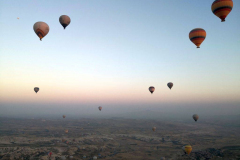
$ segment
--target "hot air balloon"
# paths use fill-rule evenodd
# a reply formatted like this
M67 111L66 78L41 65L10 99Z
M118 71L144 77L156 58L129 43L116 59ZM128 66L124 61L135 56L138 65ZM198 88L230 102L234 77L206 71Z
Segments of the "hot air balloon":
M38 87L35 87L34 90L36 93L40 90L39 89Z
M61 15L63 16L60 16L59 21L64 28L64 29L69 25L71 21L69 16L65 15Z
M48 157L51 157L52 153L53 152L49 152L48 155Z
M220 18L222 22L224 22L226 17L227 17L227 16L231 11L233 7L233 1L231 0L215 0L212 4L211 8L213 13L218 17Z
M68 133L68 129L67 130L66 128L65 133Z
M102 108L100 105L98 108L101 112Z
M156 131L156 127L154 127L151 129L155 132Z
M67 116L65 115L61 116L64 118Z
M201 43L203 42L206 37L206 31L204 29L200 28L196 28L192 30L191 30L189 34L189 37L192 42L198 47L196 48L200 48Z
M192 116L195 121L197 121L199 118L200 117L196 114L195 114Z
M155 90L155 89L152 85L151 87L150 85L149 90L151 93L152 94Z
M182 149L184 152L185 153L189 155L191 153L192 149L193 148L189 145L185 145L187 146L183 146Z
M171 82L170 82L166 85L171 89L173 87L173 83Z
M19 19L19 17L16 18Z
M41 40L43 40L41 39L47 35L49 31L49 27L48 24L47 24L44 22L36 22L33 27L34 30L37 35L40 39Z

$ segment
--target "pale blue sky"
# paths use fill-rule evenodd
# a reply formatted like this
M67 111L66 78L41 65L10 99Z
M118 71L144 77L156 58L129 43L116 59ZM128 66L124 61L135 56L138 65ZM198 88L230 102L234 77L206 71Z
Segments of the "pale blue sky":
M139 103L159 103L163 101L167 103L173 102L201 102L232 101L239 102L240 92L240 56L239 52L240 38L240 0L234 0L234 7L224 23L212 13L211 8L212 0L193 1L185 0L97 0L87 0L83 1L77 0L54 0L50 1L44 0L25 0L21 1L11 0L1 0L0 5L0 45L0 99L3 103L20 102L28 103L32 102L33 87L38 86L43 97L39 98L37 102L58 102L62 100L66 103L74 102L78 103L99 102L103 105L108 102L121 103L125 101L130 104ZM190 41L188 35L191 30L199 27L206 30L207 36L199 49ZM38 21L44 21L49 25L50 30L47 36L40 42L33 30L33 24ZM61 15L67 15L72 19L70 24L64 31L58 20ZM152 85L156 87L156 92L150 97L148 89ZM166 85L170 80L175 84L171 93Z

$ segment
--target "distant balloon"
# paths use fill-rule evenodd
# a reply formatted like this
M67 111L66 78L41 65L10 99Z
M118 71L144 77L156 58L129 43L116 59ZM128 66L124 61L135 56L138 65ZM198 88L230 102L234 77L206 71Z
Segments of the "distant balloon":
M65 133L68 133L68 129L67 130L66 128Z
M200 117L196 114L195 114L192 116L195 121L197 121L199 118Z
M39 89L38 87L35 87L34 90L36 93L40 90Z
M171 89L173 87L173 83L171 82L170 82L166 85Z
M215 0L212 4L211 8L213 13L218 17L220 18L223 23L225 20L225 19L231 11L233 7L233 1L231 0Z
M156 131L156 127L154 127L151 129L155 132Z
M50 158L52 154L52 152L49 152L48 155Z
M152 85L151 87L150 85L149 90L151 93L152 94L155 90L155 89Z
M63 16L60 16L59 21L64 28L64 29L69 25L71 21L69 16L65 15L61 15Z
M187 146L183 146L182 149L185 153L189 155L191 153L192 149L193 148L189 145L185 145Z
M64 118L67 116L65 115L61 116Z
M98 108L101 112L102 108L100 105Z
M19 17L16 18L19 19Z
M34 30L37 35L40 39L41 40L43 40L41 39L47 35L49 31L49 27L48 24L47 24L44 22L36 22L33 27Z
M189 34L189 37L192 42L198 47L196 48L200 48L201 43L205 40L206 36L206 31L204 29L200 28L196 28L192 30L191 30Z

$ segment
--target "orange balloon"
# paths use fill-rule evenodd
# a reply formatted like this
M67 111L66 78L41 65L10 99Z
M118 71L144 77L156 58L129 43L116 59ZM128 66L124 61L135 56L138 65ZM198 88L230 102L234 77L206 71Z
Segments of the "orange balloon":
M200 28L196 28L192 30L191 30L189 34L189 39L198 47L196 48L200 48L201 43L205 40L206 36L206 31L204 29Z
M155 132L156 131L156 127L154 127L151 129Z
M215 0L212 4L211 8L213 13L223 21L221 22L224 22L226 17L227 17L227 16L231 11L233 7L233 1L231 0Z

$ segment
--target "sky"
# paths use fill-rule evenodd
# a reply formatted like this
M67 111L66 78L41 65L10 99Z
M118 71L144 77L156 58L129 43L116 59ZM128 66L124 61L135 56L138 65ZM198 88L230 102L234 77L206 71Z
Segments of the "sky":
M178 1L170 0L114 0L89 1L77 0L50 0L24 0L20 1L10 0L0 0L0 7L0 88L0 115L36 114L59 114L57 112L73 114L97 112L97 106L103 106L103 110L109 110L105 113L110 114L114 112L133 112L143 109L168 109L176 112L176 109L196 111L200 108L208 108L213 107L221 113L231 110L231 114L239 114L240 100L240 56L239 52L240 36L240 0L233 0L234 7L224 23L212 13L211 8L212 0L193 1L185 0ZM208 33L199 50L189 39L189 32L195 28L203 28ZM33 24L39 21L49 24L50 30L41 42L33 30ZM70 25L64 30L59 21L60 15L68 15L71 19ZM152 95L148 90L149 86L153 86L157 89ZM168 82L175 83L171 91L167 86ZM32 89L39 86L40 90L37 94Z

